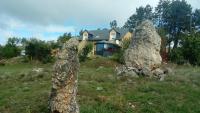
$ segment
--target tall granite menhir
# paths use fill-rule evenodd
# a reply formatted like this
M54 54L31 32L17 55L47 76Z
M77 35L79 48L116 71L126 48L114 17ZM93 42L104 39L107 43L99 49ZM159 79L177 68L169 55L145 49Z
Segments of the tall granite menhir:
M58 53L57 60L54 66L54 72L52 78L52 89L50 97L50 102L49 104L51 113L79 113L79 109L78 105L76 101L77 89L77 85L78 73L80 65L79 63L78 56L78 46L79 42L75 39L71 38L68 42L67 41L64 45L61 51Z
M136 26L135 34L129 47L125 52L124 56L125 64L126 65L121 66L116 68L117 74L118 75L126 75L134 77L144 76L151 77L155 77L161 80L164 80L164 78L169 71L169 69L163 69L161 68L162 60L160 53L161 43L161 38L156 31L155 27L154 27L152 22L148 20L144 20L137 28Z
M124 57L125 55L125 63L127 67L135 67L139 69L148 68L146 69L153 70L159 68L162 62L162 59L160 55L161 42L161 38L160 37L156 31L155 27L154 27L152 22L148 20L145 21L144 21L136 28L135 32L135 36L132 40L132 42L130 46L126 51Z

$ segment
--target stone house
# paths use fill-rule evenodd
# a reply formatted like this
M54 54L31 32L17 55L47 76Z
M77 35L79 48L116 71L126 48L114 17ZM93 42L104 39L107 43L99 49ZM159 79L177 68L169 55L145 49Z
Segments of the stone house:
M79 40L81 41L85 41L92 42L93 44L93 51L92 53L97 55L106 56L110 56L120 48L121 48L122 42L123 40L130 39L132 37L132 33L127 29L123 28L115 28L108 30L110 29L94 30L90 31L86 30L82 33L82 35Z

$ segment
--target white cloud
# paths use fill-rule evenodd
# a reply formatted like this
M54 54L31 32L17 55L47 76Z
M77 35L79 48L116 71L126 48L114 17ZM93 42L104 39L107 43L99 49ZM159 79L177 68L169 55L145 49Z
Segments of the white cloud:
M105 23L109 23L110 20L116 19L122 24L135 10L135 8L141 6L139 5L144 5L148 4L155 5L155 2L156 4L158 0L116 0L118 1L110 0L2 0L0 6L0 12L2 12L20 19L26 22L28 21L28 22L40 24L63 24L67 21L74 21L77 23L84 25L93 25Z
M74 27L71 26L67 27L59 25L51 25L47 26L46 28L44 28L46 32L50 32L55 33L56 32L57 33L70 32L75 32Z
M34 37L38 36L43 38L40 39L56 39L58 36L52 33L58 33L56 34L67 32L77 32L78 30L93 26L94 27L104 26L105 27L109 26L109 22L113 20L117 20L119 26L122 26L126 21L135 11L136 7L143 6L149 4L155 7L158 3L159 0L1 0L0 7L0 42L6 38L12 36L17 36ZM186 0L195 8L199 8L199 0ZM47 35L45 34L52 34L53 35Z
M131 16L134 12L136 8L142 5L151 4L149 5L155 6L158 4L159 0L1 0L0 7L0 14L5 14L13 17L25 22L37 24L45 24L43 25L56 24L63 25L67 22L70 23L72 22L82 26L97 25L104 23L108 23L112 20L114 19L118 20L119 24L123 25L127 18ZM199 0L187 0L188 2L192 4L193 7L198 8L199 6L198 7Z
M28 38L33 37L38 38L42 40L56 40L58 36L66 32L70 33L68 32L74 33L75 31L75 27L71 26L58 25L54 24L55 25L48 24L50 25L46 25L40 24L42 25L37 24L35 25L30 23L26 23L21 21L17 19L14 19L11 17L3 15L0 15L0 44L5 44L7 38L16 36L17 37L26 37Z
M7 16L9 15L1 14L0 15L0 29L16 29L17 28L24 27L24 23L21 22L17 19L13 17Z

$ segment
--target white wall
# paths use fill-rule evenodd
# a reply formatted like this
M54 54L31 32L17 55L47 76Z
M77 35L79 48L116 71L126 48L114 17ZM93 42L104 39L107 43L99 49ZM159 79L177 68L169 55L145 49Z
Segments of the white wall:
M118 40L116 40L116 44L118 44L119 46L120 42L119 40Z

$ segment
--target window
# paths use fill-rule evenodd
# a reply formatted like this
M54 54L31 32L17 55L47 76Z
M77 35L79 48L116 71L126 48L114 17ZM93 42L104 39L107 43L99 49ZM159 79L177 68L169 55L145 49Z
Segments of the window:
M83 35L83 40L87 40L88 38L88 33L85 32Z
M110 40L112 40L116 39L116 32L115 31L111 31L110 36Z
M119 40L116 40L116 44L120 45L118 44L120 44Z
M87 37L87 34L85 32L84 36Z

